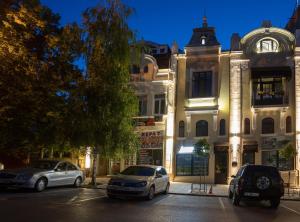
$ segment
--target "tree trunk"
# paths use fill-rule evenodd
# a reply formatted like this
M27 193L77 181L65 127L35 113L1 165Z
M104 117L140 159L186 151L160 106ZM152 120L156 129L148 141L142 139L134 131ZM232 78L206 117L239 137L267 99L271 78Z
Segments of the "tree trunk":
M94 148L93 152L92 171L92 178L91 185L96 186L97 184L96 178L97 170L97 161L98 163L97 159L98 153L97 155L97 150L98 149Z

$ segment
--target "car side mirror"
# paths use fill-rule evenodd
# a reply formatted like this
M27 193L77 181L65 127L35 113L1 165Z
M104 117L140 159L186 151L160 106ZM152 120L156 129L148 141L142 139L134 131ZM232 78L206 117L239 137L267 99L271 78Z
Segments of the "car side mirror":
M231 175L231 178L236 178L236 176L235 175Z
M157 174L155 178L162 178L162 175L161 174Z
M55 168L54 171L57 172L61 172L61 169L59 168Z

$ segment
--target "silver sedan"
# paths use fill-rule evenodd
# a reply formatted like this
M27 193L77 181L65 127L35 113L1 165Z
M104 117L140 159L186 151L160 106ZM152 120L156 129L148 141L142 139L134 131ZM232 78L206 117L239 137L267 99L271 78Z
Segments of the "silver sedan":
M26 188L30 188L34 189L39 192L42 191L48 187L62 186L67 185L73 185L76 187L80 187L85 178L83 172L76 166L71 163L65 161L49 160L41 160L33 163L30 167L22 169L10 170L0 170L0 187L4 188L9 187Z
M118 175L111 178L107 187L107 193L108 197L112 198L120 196L135 196L146 197L149 201L153 198L155 194L160 193L168 194L170 184L169 181L169 177L166 171L163 167L159 166L141 165L137 166L131 166L126 169Z

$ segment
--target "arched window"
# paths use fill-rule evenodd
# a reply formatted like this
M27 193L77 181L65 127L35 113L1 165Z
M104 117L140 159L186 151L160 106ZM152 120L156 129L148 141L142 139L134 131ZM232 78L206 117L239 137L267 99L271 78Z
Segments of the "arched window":
M179 124L179 137L184 137L185 125L184 121L180 121Z
M257 52L260 53L261 53L278 52L279 50L279 45L278 41L272 38L265 38L261 39L261 40L257 42L256 46L257 48Z
M273 134L274 132L274 120L271 118L264 118L262 121L262 134Z
M292 121L291 116L288 116L286 119L286 133L291 133L292 131Z
M244 121L244 134L247 134L245 135L250 134L250 119L249 118L245 118Z
M204 120L201 120L197 122L196 125L196 137L207 136L208 136L208 122Z
M226 135L226 123L225 119L221 119L220 122L219 135L222 136L222 135Z

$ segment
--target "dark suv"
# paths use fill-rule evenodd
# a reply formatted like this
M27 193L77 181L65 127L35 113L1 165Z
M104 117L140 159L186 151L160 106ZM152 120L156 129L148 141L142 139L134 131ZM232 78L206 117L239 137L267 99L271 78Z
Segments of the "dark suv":
M277 208L280 203L280 199L284 194L284 184L282 179L276 167L257 165L245 165L240 168L236 175L237 176L232 176L233 178L230 183L229 190L229 197L234 205L238 206L241 199L269 200L272 208Z

